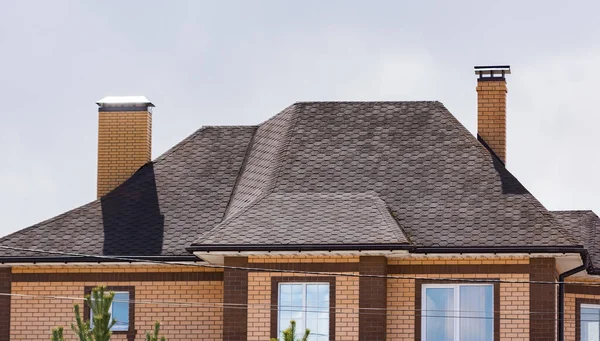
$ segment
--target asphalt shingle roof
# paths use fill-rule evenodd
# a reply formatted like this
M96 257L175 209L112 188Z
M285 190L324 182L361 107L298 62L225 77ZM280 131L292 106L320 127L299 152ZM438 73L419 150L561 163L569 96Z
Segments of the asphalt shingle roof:
M408 240L384 203L375 193L330 193L274 192L259 198L245 208L236 212L216 227L200 236L199 240L204 245L282 245L322 244L333 245L358 244L408 244Z
M361 193L372 190L386 203L398 221L408 239L415 245L433 247L553 246L575 245L556 223L553 217L486 148L481 145L454 117L440 102L313 102L295 104L259 127L249 156L233 197L230 214L260 198L266 193L304 193L308 196L323 193ZM219 240L221 244L233 244L239 242L239 238L232 238L229 230L219 224L210 233L212 240ZM269 218L282 222L285 212L274 210ZM264 205L249 209L245 216L251 215L253 209L265 210ZM262 235L261 226L253 226L253 232ZM206 244L201 235L194 245ZM325 229L320 232L326 237L329 230ZM238 226L247 227L245 221ZM227 226L237 225L230 221Z
M103 198L0 239L0 245L6 246L98 255L152 256L189 256L185 249L201 232L211 228L223 219L232 191L255 127L207 127L199 130L154 161L142 167L127 181ZM0 250L0 256L29 256L34 257L49 256L45 254Z
M600 272L600 243L600 219L593 211L585 210L575 210L573 211L552 211L558 222L564 226L576 240L577 243L584 246L588 251L591 263L590 268L596 269L596 272Z
M402 244L429 247L569 246L579 244L565 229L555 214L547 211L491 153L484 147L438 102L308 102L294 104L269 120L255 127L208 127L199 130L159 158L143 167L127 181L105 197L59 216L0 239L0 245L95 254L140 256L184 256L187 246L294 244L352 244L357 243ZM0 251L0 256L30 256L29 253Z

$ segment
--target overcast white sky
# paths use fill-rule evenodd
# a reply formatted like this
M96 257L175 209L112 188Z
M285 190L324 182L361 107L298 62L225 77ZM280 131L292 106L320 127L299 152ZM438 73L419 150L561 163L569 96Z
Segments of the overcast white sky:
M474 134L476 127L476 101L474 65L511 64L514 73L508 77L508 167L548 209L592 209L600 213L599 147L600 98L600 2L532 1L251 1L2 1L0 10L0 236L30 225L96 199L97 108L94 102L106 95L145 95L156 104L153 119L153 158L159 155L203 125L238 125L259 123L296 101L327 100L440 100Z

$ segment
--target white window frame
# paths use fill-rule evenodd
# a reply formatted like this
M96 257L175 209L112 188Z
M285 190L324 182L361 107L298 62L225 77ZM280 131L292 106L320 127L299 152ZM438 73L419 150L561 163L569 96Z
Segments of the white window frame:
M128 321L127 325L125 327L117 326L116 324L109 330L113 331L117 331L120 332L125 331L129 331L131 321ZM89 318L90 323L90 327L93 328L93 312L91 308L91 306L89 310L90 315ZM126 294L130 297L128 298L131 299L131 293L128 291L116 291L114 292L115 296L118 294ZM111 319L113 319L112 312L114 303L114 299L109 309L109 312L111 316ZM129 311L130 307L129 302L127 302L128 304L128 314L130 313Z
M282 326L281 323L281 285L302 285L302 298L303 316L304 326L306 329L307 319L307 311L306 294L308 285L324 285L328 286L329 290L329 297L331 297L331 286L329 282L278 282L277 313L277 317L278 333L282 333L280 332L289 326ZM331 306L332 302L330 300L327 312L328 315L329 325L331 324ZM328 327L327 331L327 335L329 338L331 337L329 327Z
M579 307L579 312L577 312L579 315L580 319L579 326L576 326L576 328L580 328L580 339L582 339L583 335L582 336L583 332L582 325L584 321L583 322L583 317L581 314L581 310L584 309L594 309L599 310L599 315L600 313L600 304L595 304L585 303L581 303ZM576 340L579 341L581 340Z
M421 335L423 341L427 341L426 329L427 317L428 313L427 308L427 297L426 288L448 288L454 290L454 307L453 305L454 316L449 316L450 318L454 317L454 340L459 340L460 334L460 287L471 286L486 286L492 288L492 307L494 307L495 291L494 284L464 284L422 284L421 293ZM492 335L494 335L495 329L494 331L495 326L493 322L492 327ZM494 311L492 313L495 319Z

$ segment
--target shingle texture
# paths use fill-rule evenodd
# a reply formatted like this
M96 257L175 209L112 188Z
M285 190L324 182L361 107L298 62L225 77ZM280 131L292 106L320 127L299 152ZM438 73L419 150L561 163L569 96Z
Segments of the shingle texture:
M233 215L199 238L202 244L267 245L332 244L336 245L351 244L379 244L384 243L407 244L408 242L397 222L393 218L385 204L375 193L331 193L275 192L259 198L242 210Z
M52 219L0 239L0 245L57 250L95 254L152 256L157 255L188 255L184 248L191 245L200 248L221 245L324 244L405 244L434 247L557 246L578 245L557 216L548 211L439 102L311 102L295 104L257 127L210 127L201 129L156 160L143 167L127 181L105 197ZM25 256L29 254L0 250L2 256Z
M153 162L142 167L128 180L105 197L63 214L0 239L0 245L6 246L101 255L153 256L189 256L185 249L202 231L210 229L222 220L255 127L208 127L199 130ZM45 254L0 250L0 256L49 256Z
M440 102L323 102L319 103L298 103L267 122L259 128L250 154L236 190L232 204L237 209L262 198L265 192L282 193L302 193L306 196L328 193L360 193L372 190L387 204L408 239L417 246L471 247L482 246L544 246L573 245L573 241L558 226L549 212L453 117ZM226 244L238 243L239 239L231 234L230 226L249 228L260 235L267 234L271 226L249 226L249 217L256 214L261 220L284 221L286 212L273 206L271 210L259 203L238 217L228 217L228 223L217 226L210 232L211 240ZM201 236L194 244L201 245L207 243ZM305 226L312 231L316 226ZM236 218L244 221L237 224ZM325 228L321 233L328 234Z
M600 272L600 219L593 211L554 211L552 212L560 224L565 227L576 240L577 243L584 246L588 250L592 267L596 272Z

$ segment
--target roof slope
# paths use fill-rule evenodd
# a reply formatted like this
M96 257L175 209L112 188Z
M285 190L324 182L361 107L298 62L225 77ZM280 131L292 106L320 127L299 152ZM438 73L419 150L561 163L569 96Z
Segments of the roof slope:
M255 127L207 127L199 130L154 161L142 167L127 181L103 198L0 239L0 245L6 246L98 255L151 256L189 256L185 249L199 234L219 223L223 218ZM20 256L43 257L47 254L0 250L0 256Z
M201 235L199 239L203 245L323 245L408 244L408 240L382 200L373 193L295 193L275 192L261 197L242 210L231 216L213 229Z
M586 210L576 211L554 211L552 212L556 218L571 234L575 238L577 243L584 246L588 250L591 262L590 269L594 268L596 273L600 272L598 268L600 265L600 218L592 211Z
M418 246L441 247L548 246L575 245L574 241L565 234L549 212L506 170L504 166L467 131L440 102L312 102L295 104L259 127L250 153L234 194L227 223L216 226L209 234L201 235L194 245L202 249L202 245L217 243L224 245L240 243L240 238L231 238L231 226L251 229L253 234L268 235L274 226L261 224L252 225L247 218L252 215L261 216L263 220L284 221L287 213L277 208L278 203L274 202L270 210L262 203L249 208L243 215L235 217L231 214L264 197L265 193L303 193L304 197L317 196L326 193L363 193L372 190L387 204L408 239ZM347 223L351 223L354 216L346 216ZM251 238L247 242L263 242ZM203 240L210 235L210 241Z
M289 245L376 244L446 247L565 246L579 244L564 232L558 219L544 208L505 168L501 162L484 147L438 102L311 102L296 103L257 127L207 127L196 132L159 158L143 167L127 181L103 198L54 218L0 239L0 245L90 254L138 256L187 256L185 248L191 244L200 249L237 245L252 245L254 249L284 243ZM39 254L0 250L0 257L43 256Z

